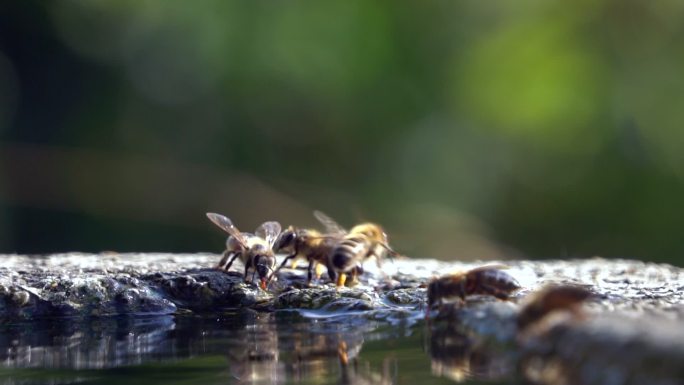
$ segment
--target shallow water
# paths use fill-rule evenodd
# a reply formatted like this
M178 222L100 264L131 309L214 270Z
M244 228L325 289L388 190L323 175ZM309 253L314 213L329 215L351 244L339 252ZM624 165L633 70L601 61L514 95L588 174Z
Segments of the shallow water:
M85 322L63 319L0 326L0 383L5 384L190 384L274 383L341 384L431 384L452 383L457 380L467 383L515 383L508 359L469 345L465 337L454 336L449 330L428 332L419 316L391 322L386 320L373 321L362 315L350 314L326 317L290 312L263 313L244 312L211 317L184 316L99 318Z

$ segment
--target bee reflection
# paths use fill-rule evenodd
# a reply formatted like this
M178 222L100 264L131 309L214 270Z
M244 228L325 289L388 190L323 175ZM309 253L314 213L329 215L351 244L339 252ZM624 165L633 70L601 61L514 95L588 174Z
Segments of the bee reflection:
M508 378L512 372L514 367L513 358L502 352L498 352L491 349L484 342L465 334L452 324L439 323L431 325L428 342L428 350L432 361L431 366L433 375L446 377L456 382L463 382L472 378L480 380L494 380Z
M362 332L354 333L338 333L324 330L312 333L311 325L283 325L281 329L275 324L268 322L251 324L243 333L242 341L228 352L229 369L231 377L241 383L257 383L312 382L328 382L336 377L344 384L344 377L354 376L357 358L363 344Z
M333 333L310 334L303 330L299 330L294 333L286 349L288 353L286 358L289 374L293 380L298 381L304 379L332 379L345 369L350 361L354 361L361 349L363 339L361 335L344 335Z
M230 349L228 353L229 369L231 376L240 383L251 383L272 382L277 383L286 379L282 365L279 362L278 335L274 326L270 323L256 323L241 331L243 335L237 346Z

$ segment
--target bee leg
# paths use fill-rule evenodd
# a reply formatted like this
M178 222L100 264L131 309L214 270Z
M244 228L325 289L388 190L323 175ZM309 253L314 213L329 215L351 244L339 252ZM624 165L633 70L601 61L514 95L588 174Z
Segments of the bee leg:
M307 286L310 286L312 281L313 275L314 266L315 262L314 260L310 260L308 265L307 274Z
M251 266L251 260L245 263L244 272L244 282L247 283L248 281L248 273L249 269ZM253 276L252 279L253 281Z
M336 282L337 276L337 275L334 269L329 261L326 264L327 272L328 270L328 275L331 281L332 282Z
M284 267L289 260L293 259L296 255L297 254L292 254L287 256L275 271L276 272L277 272Z
M287 262L296 256L296 254L292 254L292 255L287 256L283 261L272 273L269 277L268 280L269 283L277 273L284 267Z
M241 256L241 252L237 252L233 254L233 255L225 266L224 269L225 271L229 271L230 268L235 260L236 259L240 256ZM222 259L220 264L219 265L219 266L223 264L225 258L226 260L229 254L228 254L224 256L224 259Z
M345 273L340 273L340 274L337 278L336 287L338 288L345 285L346 280L347 276Z
M357 265L357 266L352 269L349 275L350 279L346 280L345 284L349 287L355 286L358 282L359 270L360 266Z
M324 265L321 264L316 262L314 271L315 277L319 281L323 272Z
M223 269L223 266L227 263L228 259L232 256L232 251L231 251L227 249L223 252L222 257L220 261L216 266L215 268L218 269Z

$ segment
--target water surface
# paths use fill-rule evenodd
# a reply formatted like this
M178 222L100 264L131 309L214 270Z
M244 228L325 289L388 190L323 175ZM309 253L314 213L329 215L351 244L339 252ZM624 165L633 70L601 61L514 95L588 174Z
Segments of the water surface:
M272 313L245 312L215 316L112 317L80 321L66 319L41 321L0 326L0 376L2 384L176 384L231 384L236 383L259 384L277 383L336 384L440 384L461 381L465 383L511 383L512 378L509 362L505 356L497 356L470 344L467 337L455 335L448 330L428 331L418 316L399 320L370 320L362 314L349 314L327 317L288 311Z

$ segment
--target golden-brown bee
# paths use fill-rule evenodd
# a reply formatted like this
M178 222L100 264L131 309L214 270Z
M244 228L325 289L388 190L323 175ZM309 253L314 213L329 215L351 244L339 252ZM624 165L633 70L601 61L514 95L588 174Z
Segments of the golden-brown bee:
M307 285L310 285L313 277L314 269L320 264L328 266L328 256L331 252L335 244L342 236L332 235L324 235L317 231L312 229L301 229L290 226L280 234L274 243L273 250L276 253L286 253L288 254L281 264L275 271L273 275L283 268L288 261L298 257L304 258L309 262L307 278Z
M517 319L518 330L523 330L534 324L539 322L548 315L554 312L561 311L567 312L574 318L581 318L581 303L591 297L592 293L584 287L569 285L552 285L544 288L539 291L526 300L519 313Z
M388 238L381 226L373 223L363 223L355 226L348 232L332 219L320 211L315 211L314 216L325 226L328 233L339 237L329 254L327 264L331 279L336 282L337 287L345 285L347 273L351 275L353 280L363 271L362 264L366 259L374 256L379 265L387 253L394 256L398 254L388 246Z
M447 322L430 326L427 349L431 360L431 368L434 375L446 377L455 382L469 382L473 380L485 381L500 380L512 373L514 363L511 355L500 349L495 349L485 340L465 331L457 320L448 320Z
M245 233L240 232L230 219L222 215L214 213L206 213L207 217L215 224L230 235L227 239L226 244L226 249L217 267L226 271L228 271L235 259L239 257L244 265L244 280L248 283L248 273L250 268L253 269L251 281L254 281L255 274L259 274L261 288L265 289L267 285L267 281L276 264L276 260L272 248L274 242L280 233L281 229L281 225L277 222L273 221L265 222L256 229L255 234Z
M493 296L499 299L506 300L511 293L521 288L519 284L513 277L501 270L507 267L499 265L491 265L477 268L464 272L448 274L430 281L427 289L428 305L426 311L426 318L429 317L429 313L432 307L435 303L457 298L464 304L466 295L475 295L480 294Z

